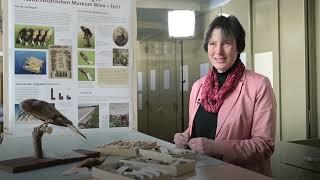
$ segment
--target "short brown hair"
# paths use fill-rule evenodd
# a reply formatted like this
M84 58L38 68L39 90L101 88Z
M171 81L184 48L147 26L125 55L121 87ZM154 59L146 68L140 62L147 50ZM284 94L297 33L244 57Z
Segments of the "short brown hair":
M242 26L238 20L235 16L231 15L227 17L223 16L219 16L214 19L210 24L208 29L205 35L203 47L206 53L208 50L208 43L211 37L212 33L214 29L221 28L222 34L226 37L231 37L235 39L236 41L237 49L239 54L244 50L245 46L245 32Z

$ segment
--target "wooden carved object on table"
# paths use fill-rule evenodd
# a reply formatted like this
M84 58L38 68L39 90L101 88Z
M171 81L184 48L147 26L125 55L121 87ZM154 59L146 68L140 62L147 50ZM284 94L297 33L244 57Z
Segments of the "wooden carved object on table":
M62 175L67 176L77 173L83 168L86 168L90 170L94 167L97 166L101 165L108 157L109 156L104 156L106 157L98 158L89 158L79 163L75 166L71 168L66 170L67 171L62 172Z
M121 160L119 161L127 165L131 165L131 166L143 168L144 167L150 167L160 169L167 173L168 175L175 176L179 176L195 170L195 165L196 161L195 160L179 158L174 158L168 159L164 158L163 160L149 158L147 157L140 156L138 157L132 157L127 159Z
M125 156L129 157L132 156L137 156L139 153L139 149L148 149L157 147L157 143L156 142L140 141L116 141L111 143L103 145L97 147L97 151L98 151L102 154L106 155Z
M106 164L95 167L93 167L92 171L92 175L94 178L101 179L107 179L128 180L137 179L152 180L169 180L170 178L163 170L155 168L149 167L145 167L141 168L132 166L125 165L122 163L116 163L112 164Z
M168 148L160 146L159 146L155 148L145 149L139 149L139 155L155 159L164 159L179 158L192 159L196 160L197 158L197 153L194 151L185 149L175 148Z

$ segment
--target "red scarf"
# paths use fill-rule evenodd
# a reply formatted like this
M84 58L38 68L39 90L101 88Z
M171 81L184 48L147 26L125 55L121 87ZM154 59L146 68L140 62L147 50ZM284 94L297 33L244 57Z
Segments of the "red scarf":
M206 111L211 112L217 113L220 109L224 101L227 96L236 86L243 74L245 67L243 63L239 60L239 61L232 71L228 75L222 87L219 90L219 84L217 75L214 69L208 72L206 79L202 88L202 94L203 100L202 98L201 104L205 109Z

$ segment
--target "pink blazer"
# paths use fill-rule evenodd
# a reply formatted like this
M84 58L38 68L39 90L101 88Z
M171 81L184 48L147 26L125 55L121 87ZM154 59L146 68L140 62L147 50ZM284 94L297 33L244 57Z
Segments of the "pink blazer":
M264 76L249 70L245 70L244 74L240 81L232 93L227 96L218 114L217 128L215 137L213 153L215 157L218 157L225 161L257 172L268 176L272 176L270 161L270 157L274 150L275 142L276 120L276 100L269 80ZM194 83L190 94L189 111L189 126L186 131L191 135L194 118L202 98L201 94L205 76Z

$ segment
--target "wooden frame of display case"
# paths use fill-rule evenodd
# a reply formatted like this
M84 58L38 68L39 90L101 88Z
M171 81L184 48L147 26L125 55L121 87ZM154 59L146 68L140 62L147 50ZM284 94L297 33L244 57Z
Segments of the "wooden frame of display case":
M3 4L2 6L3 1L1 1L0 4L0 100L1 108L3 108L3 81L4 83L3 74L3 55L4 57L3 48L4 50L3 44L4 46L3 39L3 15L2 11L3 13L2 7L3 9ZM0 127L0 132L3 132L4 122L4 118L2 118L2 121ZM3 117L3 113L2 111L2 115ZM2 110L3 112L3 109Z

